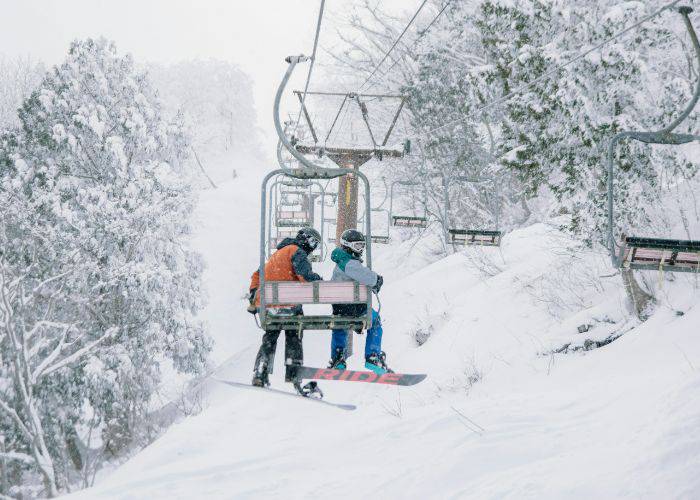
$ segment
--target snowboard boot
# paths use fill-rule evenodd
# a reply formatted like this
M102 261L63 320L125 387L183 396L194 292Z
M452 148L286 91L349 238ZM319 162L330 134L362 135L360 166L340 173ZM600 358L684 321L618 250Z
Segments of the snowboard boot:
M316 381L311 381L306 384L302 386L299 380L293 381L293 385L298 394L304 397L309 397L318 399L322 399L324 395L318 385Z
M341 370L345 370L347 366L347 363L345 358L343 349L338 348L335 353L332 357L329 363L328 368Z
M271 355L266 352L266 346L264 342L256 357L253 373L252 385L258 387L270 387L269 379L269 375L272 371L272 367L274 366L274 349Z
M380 375L387 373L395 373L386 365L386 354L382 351L378 353L373 353L366 357L365 367L370 370Z
M294 360L290 358L287 358L285 368L285 382L289 382L294 383L297 379L297 367L303 364L301 360Z
M263 365L260 370L255 372L252 381L252 385L258 387L269 387L270 385L268 375L267 366Z

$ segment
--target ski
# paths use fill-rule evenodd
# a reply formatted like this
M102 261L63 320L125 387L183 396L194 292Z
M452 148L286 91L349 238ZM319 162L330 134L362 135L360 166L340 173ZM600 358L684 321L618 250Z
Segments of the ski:
M302 379L325 380L350 381L393 385L402 386L411 386L419 383L424 380L427 376L426 374L411 374L387 373L380 375L371 371L361 371L318 368L299 366L296 372L297 376Z
M265 391L277 394L299 398L327 405L344 410L351 411L357 409L356 405L335 403L316 398L302 396L301 394L293 393L278 389L267 387L258 387L243 383L223 380L217 379L213 379L219 382L233 387L261 391Z

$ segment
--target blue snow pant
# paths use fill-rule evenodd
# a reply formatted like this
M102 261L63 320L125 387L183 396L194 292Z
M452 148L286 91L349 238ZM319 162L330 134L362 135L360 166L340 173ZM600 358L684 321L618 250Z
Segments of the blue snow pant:
M379 354L381 351L381 343L383 331L380 317L378 311L372 310L372 324L371 328L367 330L366 334L365 353L366 358L372 354ZM331 352L331 357L334 356L338 349L345 351L348 335L348 331L340 329L332 329Z

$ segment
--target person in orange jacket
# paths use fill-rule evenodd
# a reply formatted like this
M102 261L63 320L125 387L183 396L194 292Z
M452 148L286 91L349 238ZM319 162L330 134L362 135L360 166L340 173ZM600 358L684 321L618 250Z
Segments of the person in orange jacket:
M322 238L314 228L306 227L299 230L295 238L287 238L280 242L276 250L265 264L265 281L315 281L323 279L314 272L307 256L318 246ZM260 387L269 386L269 372L271 371L280 330L266 330L263 336L261 346L256 357L252 385ZM296 375L296 366L303 365L303 354L302 339L296 330L285 330L285 381L293 383L296 389L301 392L301 388ZM255 270L251 278L249 299L250 303L248 311L254 314L260 306L260 299L257 293L259 286L259 270ZM303 315L302 306L298 304L282 308L277 308L276 314Z

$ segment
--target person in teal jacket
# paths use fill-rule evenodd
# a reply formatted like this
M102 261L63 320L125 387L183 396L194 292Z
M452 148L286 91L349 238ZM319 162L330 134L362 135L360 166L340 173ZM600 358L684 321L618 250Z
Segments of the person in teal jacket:
M349 229L343 232L339 241L340 246L332 251L331 260L336 263L332 277L332 281L355 281L373 288L377 294L381 288L384 278L362 264L362 257L366 243L365 236L360 232L354 229ZM367 331L365 347L365 367L379 374L392 373L386 363L386 355L381 349L383 329L378 311L372 310L372 326ZM349 332L345 330L334 329L332 335L330 368L345 369L347 365L345 355ZM364 316L367 312L367 304L333 304L333 315L352 316Z

